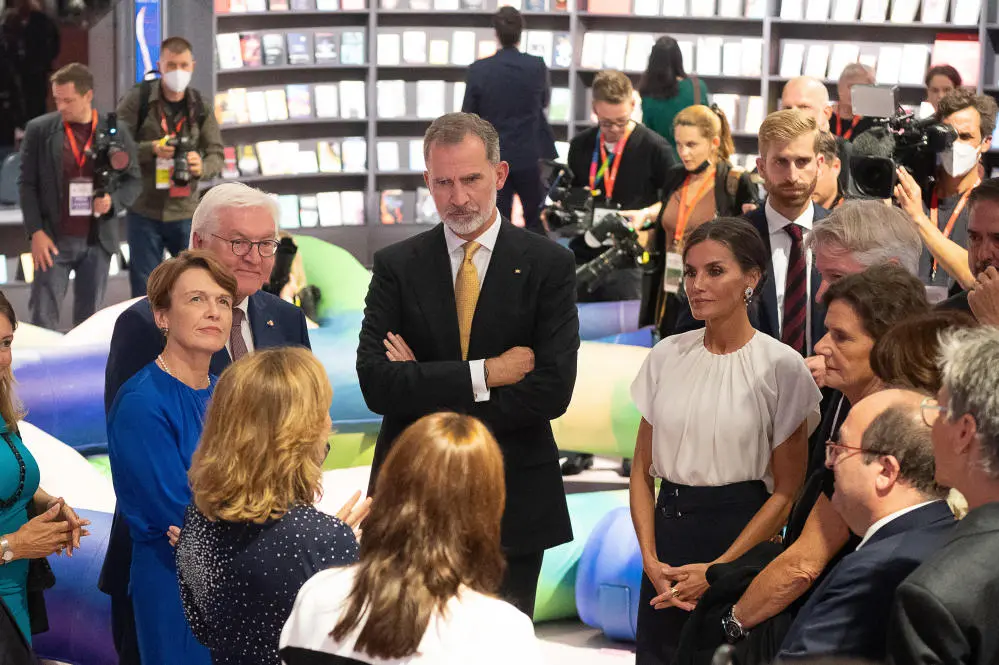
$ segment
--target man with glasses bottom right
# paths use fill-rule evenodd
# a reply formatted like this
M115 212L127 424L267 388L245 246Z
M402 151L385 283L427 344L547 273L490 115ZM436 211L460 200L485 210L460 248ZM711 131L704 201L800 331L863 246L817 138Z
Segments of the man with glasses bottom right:
M212 188L203 197L193 215L190 247L211 251L237 279L237 301L233 307L232 326L226 348L213 355L210 372L217 376L232 362L257 348L291 346L311 348L304 313L297 307L261 289L270 277L278 244L279 210L275 201L263 192L239 183L224 183ZM105 408L109 409L120 387L143 367L153 361L163 348L166 332L157 328L147 298L142 298L122 313L116 321L111 341L105 376ZM134 623L128 591L131 542L126 524L116 511L99 586L112 599L112 632L120 663L131 665L139 663Z
M999 661L999 573L995 564L999 543L999 330L991 326L950 332L942 338L940 365L943 384L936 399L923 404L923 415L931 427L937 483L955 488L967 497L970 512L952 531L944 546L908 577L897 590L887 639L888 663L897 664L993 665Z

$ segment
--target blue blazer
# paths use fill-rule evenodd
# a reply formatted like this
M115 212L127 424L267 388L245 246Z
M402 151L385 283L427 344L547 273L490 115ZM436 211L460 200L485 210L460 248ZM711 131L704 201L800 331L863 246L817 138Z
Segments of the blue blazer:
M901 516L878 530L862 548L844 557L815 591L800 611L786 636L779 655L781 662L827 655L835 655L883 662L886 657L886 631L897 587L919 566L946 543L957 521L945 501L937 501Z
M154 321L148 299L143 298L120 314L113 330L105 377L105 408L108 413L120 387L140 370L154 360L163 349L164 339ZM305 316L301 309L267 292L259 291L249 297L248 312L254 348L300 346L311 349ZM107 552L98 587L107 594L127 593L131 555L131 540L126 523L116 510L114 518ZM213 375L218 375L232 362L228 352L225 348L213 355L210 371Z
M772 249L770 242L770 233L765 214L765 206L762 205L755 210L742 216L755 227L763 240L769 257L766 277L761 294L749 311L750 320L754 328L780 340L776 284L773 278ZM811 334L809 355L814 355L814 346L826 333L824 322L826 307L816 301L816 295L821 283L821 278L813 262L811 273L811 291L808 305L811 309ZM690 311L689 302L686 297L681 297L684 307L679 314L674 335L703 327L705 322L694 319ZM824 208L813 203L814 221L818 221L828 216L828 212Z

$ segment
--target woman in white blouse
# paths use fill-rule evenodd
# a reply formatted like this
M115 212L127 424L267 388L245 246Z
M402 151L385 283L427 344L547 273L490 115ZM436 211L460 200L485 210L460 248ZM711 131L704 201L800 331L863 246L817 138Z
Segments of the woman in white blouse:
M505 486L502 454L493 436L478 419L451 413L426 415L406 429L395 442L380 472L360 546L360 563L351 567L327 570L312 577L302 588L280 638L281 657L286 665L331 665L343 663L463 665L467 663L538 665L542 662L531 619L496 596L505 566L500 544L500 525L505 503Z
M747 311L764 280L769 257L760 236L747 221L720 217L691 231L683 249L686 289L694 318L705 321L705 328L666 338L653 348L633 384L632 397L642 417L637 439L630 485L631 513L641 549L644 570L638 618L637 665L670 663L688 613L708 586L704 574L709 565L733 560L779 533L804 478L807 454L806 438L818 421L820 393L801 356L780 341L752 329ZM657 501L654 492L656 479L662 480Z

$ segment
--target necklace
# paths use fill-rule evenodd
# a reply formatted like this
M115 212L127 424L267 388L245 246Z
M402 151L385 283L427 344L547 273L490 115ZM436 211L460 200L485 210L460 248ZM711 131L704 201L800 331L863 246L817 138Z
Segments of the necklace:
M176 376L170 369L161 353L157 358L158 363L159 363L164 371L173 378L174 378L180 381ZM205 383L206 385L210 384L210 379L206 379Z
M16 459L18 466L18 486L13 495L6 499L0 501L0 510L6 510L17 503L20 499L23 493L26 474L26 466L22 456L8 434L4 433L2 436Z

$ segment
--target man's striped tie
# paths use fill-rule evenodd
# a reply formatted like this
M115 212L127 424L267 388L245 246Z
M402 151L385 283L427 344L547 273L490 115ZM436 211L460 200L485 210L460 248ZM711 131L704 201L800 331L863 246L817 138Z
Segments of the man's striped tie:
M802 228L793 222L784 228L791 237L791 244L783 304L783 322L781 338L784 343L790 346L803 355L807 355L805 344L806 315L808 298L806 274L807 269L802 240Z

